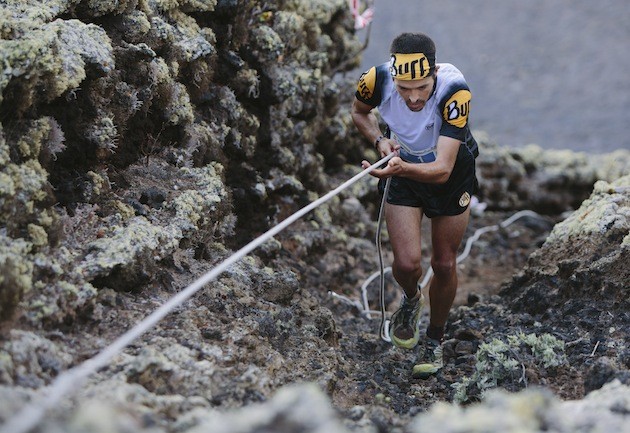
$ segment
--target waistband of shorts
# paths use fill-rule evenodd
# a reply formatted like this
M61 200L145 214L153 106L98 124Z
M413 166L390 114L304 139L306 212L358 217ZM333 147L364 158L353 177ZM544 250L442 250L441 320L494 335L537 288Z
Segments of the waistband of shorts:
M413 154L403 149L400 150L400 157L404 160L411 163L426 163L435 161L437 157L437 149L434 147L424 151Z

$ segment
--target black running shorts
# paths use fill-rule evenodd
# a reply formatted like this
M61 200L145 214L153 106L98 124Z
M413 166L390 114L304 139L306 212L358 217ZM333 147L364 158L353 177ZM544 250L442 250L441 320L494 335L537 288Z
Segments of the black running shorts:
M437 216L452 216L461 214L466 210L470 203L472 195L478 192L478 183L475 172L475 158L468 148L463 143L460 147L452 173L446 183L440 184L423 183L402 177L392 177L387 198L387 203L397 205L422 208L425 215L430 218ZM381 180L379 184L379 189L383 194L385 181Z

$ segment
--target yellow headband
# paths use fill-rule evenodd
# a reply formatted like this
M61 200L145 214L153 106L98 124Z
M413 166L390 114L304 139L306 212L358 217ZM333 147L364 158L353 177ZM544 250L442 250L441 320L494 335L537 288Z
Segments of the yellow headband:
M424 78L430 75L434 68L434 58L431 63L429 59L424 53L419 53L399 54L395 53L391 55L390 66L390 72L393 77L400 80L416 80Z

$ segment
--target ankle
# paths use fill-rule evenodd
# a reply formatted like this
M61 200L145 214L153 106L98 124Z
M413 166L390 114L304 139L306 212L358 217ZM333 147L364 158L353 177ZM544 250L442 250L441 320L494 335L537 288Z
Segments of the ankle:
M428 328L427 326L426 334L428 338L442 342L444 338L445 328L444 326L437 326L429 324Z
M418 301L421 297L421 293L420 290L416 290L415 294L414 295L410 297L406 292L404 294L406 299L410 302L414 303Z

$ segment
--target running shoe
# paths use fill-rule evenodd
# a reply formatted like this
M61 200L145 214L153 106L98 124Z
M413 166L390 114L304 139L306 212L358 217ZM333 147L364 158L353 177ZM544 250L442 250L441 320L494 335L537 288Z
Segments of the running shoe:
M418 343L420 335L419 325L421 312L424 303L424 299L421 293L419 298L414 300L409 300L404 294L400 307L392 316L389 329L390 339L395 346L410 349L414 348Z
M424 344L424 353L421 359L421 363L414 365L412 372L412 376L416 378L426 379L435 374L443 367L443 350L441 342L433 339L427 338Z

